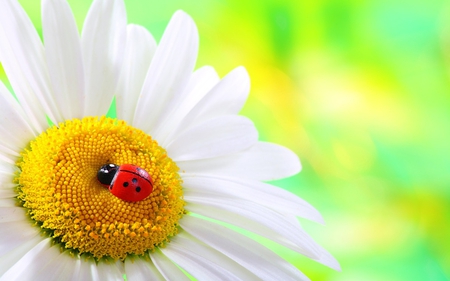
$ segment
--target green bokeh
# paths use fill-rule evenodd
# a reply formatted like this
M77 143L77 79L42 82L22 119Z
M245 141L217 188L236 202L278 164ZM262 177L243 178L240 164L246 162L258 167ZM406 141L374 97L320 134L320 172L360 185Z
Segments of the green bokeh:
M146 26L158 41L173 12L182 8L194 18L200 33L200 50L197 66L213 65L222 76L238 65L246 66L252 79L251 95L242 113L254 120L262 140L277 142L294 150L302 159L303 171L298 175L276 183L280 186L297 194L311 203L324 215L327 226L302 221L305 228L341 262L343 272L336 272L265 240L260 240L303 270L313 280L359 281L384 280L450 280L450 230L448 226L450 219L450 85L449 81L450 27L450 6L444 1L368 0L289 1L187 0L146 1L126 0L128 21ZM39 0L21 1L37 28L41 32ZM80 30L90 1L71 0Z

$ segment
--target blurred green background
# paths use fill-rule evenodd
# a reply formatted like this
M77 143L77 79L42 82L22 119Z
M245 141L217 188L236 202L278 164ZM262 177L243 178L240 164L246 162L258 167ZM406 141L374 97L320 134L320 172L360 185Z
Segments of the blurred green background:
M296 265L313 280L353 281L392 280L450 280L450 148L450 2L438 0L367 0L269 1L243 0L173 0L157 1L125 0L129 22L146 26L158 41L174 10L183 9L194 18L200 32L200 52L197 66L213 65L222 77L237 65L245 65L253 81L250 97L242 113L254 121L260 133L260 139L285 145L295 151L303 162L303 171L294 177L275 183L307 200L321 212L328 223L324 226L302 220L307 231L340 261L343 272L336 272L267 241L260 240ZM22 0L21 2L40 32L40 0ZM71 5L80 28L91 0L71 0Z

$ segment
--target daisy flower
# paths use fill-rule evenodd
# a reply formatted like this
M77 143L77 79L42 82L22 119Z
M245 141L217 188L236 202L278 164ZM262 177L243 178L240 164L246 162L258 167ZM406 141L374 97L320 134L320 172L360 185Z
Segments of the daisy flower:
M123 280L124 274L128 280L189 280L188 275L201 280L308 280L302 272L260 244L229 227L239 228L259 235L335 269L340 269L335 259L311 239L299 225L297 216L322 223L321 215L305 201L267 182L296 174L301 167L297 156L286 148L274 144L258 141L258 133L250 119L238 115L249 93L249 78L244 68L238 66L221 80L211 66L194 70L198 47L197 29L191 18L182 11L175 12L158 46L149 31L137 25L127 25L123 0L95 0L88 13L80 36L69 4L62 0L42 0L43 41L16 0L0 0L0 61L7 75L12 91L0 82L0 280ZM105 117L115 97L117 119ZM101 179L107 172L112 172L106 182ZM134 165L131 171L124 168L128 164ZM139 173L146 170L149 177Z

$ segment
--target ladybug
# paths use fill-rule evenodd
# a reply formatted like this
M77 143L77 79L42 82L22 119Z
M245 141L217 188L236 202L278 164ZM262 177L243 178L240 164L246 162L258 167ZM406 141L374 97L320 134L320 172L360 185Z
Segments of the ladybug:
M120 199L131 202L135 202L143 200L149 196L153 189L153 182L147 171L140 167L130 164L117 165L109 163L102 166L97 173L97 179L102 185L108 188L111 193Z

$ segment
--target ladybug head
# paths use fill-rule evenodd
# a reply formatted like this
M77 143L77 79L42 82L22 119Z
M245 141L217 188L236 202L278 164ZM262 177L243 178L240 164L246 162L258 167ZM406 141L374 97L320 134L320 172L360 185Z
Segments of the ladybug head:
M102 166L99 170L97 174L97 178L99 182L103 185L109 186L111 183L115 175L118 170L119 166L111 163L110 164L106 164Z

